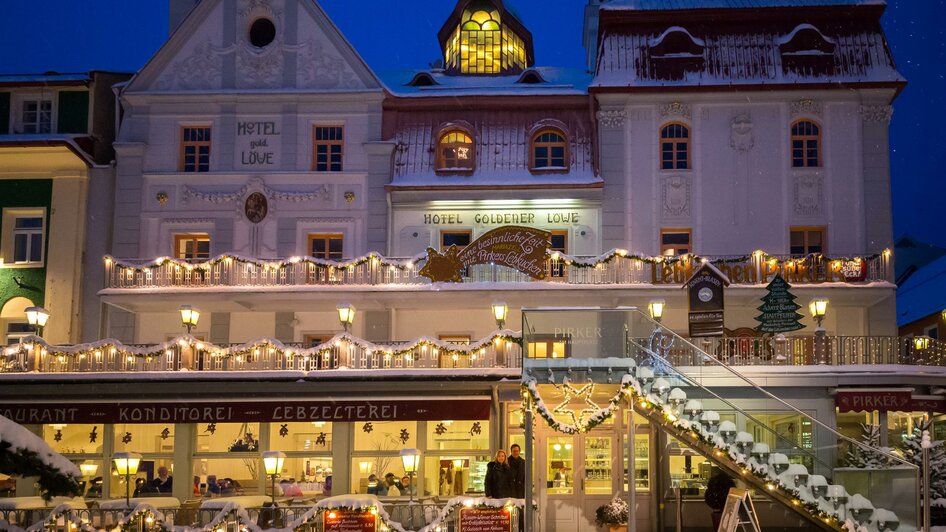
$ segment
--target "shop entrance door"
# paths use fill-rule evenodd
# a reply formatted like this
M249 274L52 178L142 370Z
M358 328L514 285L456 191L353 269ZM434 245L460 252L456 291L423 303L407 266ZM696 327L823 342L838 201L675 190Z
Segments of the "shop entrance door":
M541 529L548 531L594 532L598 530L594 523L596 508L610 501L619 488L621 465L619 458L618 439L612 427L605 427L582 435L540 434L537 440L537 468L536 472L540 509Z

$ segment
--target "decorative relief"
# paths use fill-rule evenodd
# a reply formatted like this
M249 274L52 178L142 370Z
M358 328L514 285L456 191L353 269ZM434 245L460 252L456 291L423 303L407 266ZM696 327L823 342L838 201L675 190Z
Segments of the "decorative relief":
M750 114L744 113L734 117L731 122L731 131L730 146L735 150L741 152L747 152L751 150L754 145L753 126Z
M283 12L282 7L282 2L275 2L272 0L241 0L238 10L239 14L246 22L246 27L249 27L249 23L260 16L271 18L277 25L281 25Z
M820 102L810 99L802 99L791 103L790 104L790 110L792 117L803 115L812 115L821 116L823 112L823 106Z
M241 88L275 88L281 85L284 66L284 47L278 34L273 43L263 48L258 48L244 44L239 46L236 58L236 66L238 74L237 86Z
M820 215L823 210L823 180L821 176L813 175L796 176L793 185L793 209L796 215L807 216Z
M179 89L218 88L222 86L222 50L214 46L209 39L197 45L189 56L175 62L171 66L156 84L158 89Z
M597 118L602 126L602 127L615 129L623 127L627 114L624 110L603 110L597 112Z
M310 37L307 41L292 49L297 52L297 85L301 88L321 88L325 89L358 88L363 86L346 61L341 58L333 47L325 45L322 41Z
M888 105L861 105L859 111L862 118L865 122L876 122L889 124L892 118L893 112L893 107Z
M213 192L199 189L195 187L185 186L183 190L183 199L185 203L192 198L211 203L218 204L229 203L243 199L251 190L256 189L272 200L284 201L296 203L321 199L328 201L331 199L329 186L323 185L311 191L280 191L267 186L261 179L255 178L238 190L227 192Z
M663 215L669 217L685 217L690 215L691 182L691 178L683 176L664 177L661 184L662 206Z
M660 104L658 107L658 114L662 117L678 117L690 119L692 115L692 110L690 104L678 102L670 102L672 103Z

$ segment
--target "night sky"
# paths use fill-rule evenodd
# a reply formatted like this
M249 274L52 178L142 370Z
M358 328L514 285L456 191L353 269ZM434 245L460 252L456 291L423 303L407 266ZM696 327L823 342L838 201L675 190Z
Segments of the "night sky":
M940 203L946 196L946 150L943 131L934 128L946 121L946 0L890 0L883 23L900 71L909 79L909 85L896 102L891 132L895 220L895 235L908 234L946 247ZM5 29L0 34L0 73L78 72L92 70L137 71L165 40L167 33L167 1L161 0L4 0ZM320 0L324 8L373 69L423 68L440 57L436 34L455 3L449 0ZM533 34L538 65L584 67L581 37L584 0L507 0Z

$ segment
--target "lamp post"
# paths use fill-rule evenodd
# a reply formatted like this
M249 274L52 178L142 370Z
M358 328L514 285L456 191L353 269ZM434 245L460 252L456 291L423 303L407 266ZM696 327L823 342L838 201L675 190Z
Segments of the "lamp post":
M355 316L355 307L349 303L342 303L337 306L339 320L345 332L349 332Z
M508 311L508 307L506 303L501 301L496 301L491 304L491 308L493 316L497 324L497 328L501 330L504 329L505 323L507 317Z
M413 505L413 493L416 488L414 479L419 465L420 453L418 449L404 449L399 452L405 473L407 474L411 484L408 488L408 492L410 497L409 504ZM409 526L413 529L413 510L409 508Z
M263 453L264 470L271 478L272 507L276 507L275 496L275 485L277 476L281 473L286 455L282 452L276 451L268 451Z
M39 337L42 337L45 326L49 319L50 315L48 311L41 307L34 307L26 307L25 311L29 325L34 326Z
M197 326L200 316L200 311L191 307L190 305L181 305L179 309L182 325L186 328L187 334L191 334L193 328Z
M118 452L113 454L113 462L118 474L125 477L126 491L126 508L130 508L130 477L137 474L138 467L141 459L141 454L130 452Z
M661 299L655 299L650 301L648 305L648 309L651 319L659 323L661 322L666 304L665 300Z
M823 323L829 302L826 298L815 298L809 304L809 313L815 320L817 325L815 331L815 354L819 364L827 364L826 358L827 354L826 344L826 332L823 327Z

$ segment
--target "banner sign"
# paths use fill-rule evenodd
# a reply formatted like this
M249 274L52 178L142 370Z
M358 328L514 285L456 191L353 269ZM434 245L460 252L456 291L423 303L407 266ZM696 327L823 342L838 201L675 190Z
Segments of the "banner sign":
M323 532L376 532L376 515L370 512L366 512L342 510L327 510L323 512Z
M476 264L496 264L516 270L528 275L534 279L540 280L545 278L547 253L551 243L551 233L540 229L518 226L505 226L489 231L461 249L454 245L449 247L444 254L428 247L428 257L425 265L418 273L434 282L462 282L462 270Z
M792 262L780 262L774 263L749 259L743 262L720 263L715 266L734 284L751 284L768 283L779 273L788 283L815 284L831 282L857 283L865 281L867 277L867 262L863 260L820 262L810 262L803 260ZM690 277L700 264L699 262L682 260L672 263L663 262L652 264L652 284L681 284Z
M887 391L867 390L854 390L838 390L835 397L837 409L842 413L849 412L892 411L897 412L946 412L946 398L913 398L910 390L891 390Z
M705 262L690 278L686 280L685 287L688 291L689 313L689 336L694 338L722 336L724 323L724 288L730 284L728 280L718 269Z
M402 400L382 399L366 401L321 401L193 402L171 403L154 402L78 403L0 403L0 414L20 424L89 423L207 423L248 422L315 422L409 421L450 419L459 420L489 420L491 400L430 398L430 400Z
M511 532L511 513L504 508L464 508L460 510L460 521L459 532Z

